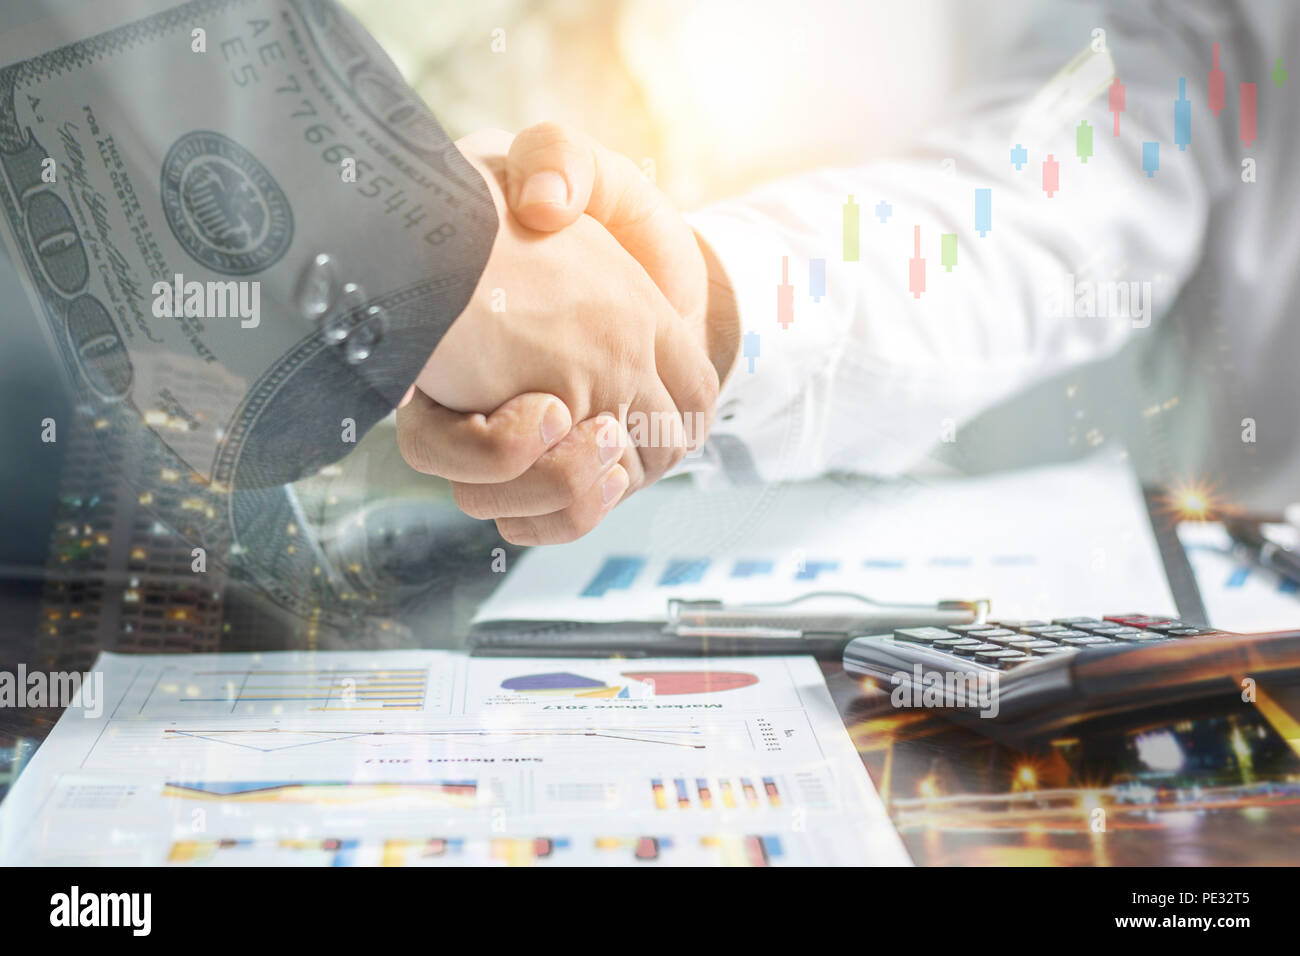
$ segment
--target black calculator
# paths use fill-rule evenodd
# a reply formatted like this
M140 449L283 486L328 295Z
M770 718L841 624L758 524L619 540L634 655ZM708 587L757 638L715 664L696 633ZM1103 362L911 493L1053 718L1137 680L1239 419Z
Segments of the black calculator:
M1238 634L1155 615L1131 613L1094 617L1064 617L1047 620L994 620L937 627L909 627L854 639L844 648L844 670L895 696L896 706L930 706L977 714L992 723L1012 723L1030 718L1065 723L1082 715L1149 706L1216 694L1239 693L1249 680L1292 681L1300 677L1300 631Z

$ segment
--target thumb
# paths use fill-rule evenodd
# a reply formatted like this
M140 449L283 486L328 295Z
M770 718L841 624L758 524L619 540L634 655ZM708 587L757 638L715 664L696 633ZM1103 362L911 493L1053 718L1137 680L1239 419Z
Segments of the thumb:
M705 307L700 294L703 267L693 231L665 196L642 173L630 159L602 146L583 134L554 123L541 123L518 133L510 146L506 166L506 196L512 214L526 227L545 232L557 231L573 223L584 213L596 220L637 260L683 318L699 317ZM684 260L692 263L693 268L683 268Z
M597 144L585 136L554 123L542 123L524 130L515 137L508 152L506 166L506 195L511 212L526 227L545 232L557 231L570 225L587 210L597 178L596 157Z

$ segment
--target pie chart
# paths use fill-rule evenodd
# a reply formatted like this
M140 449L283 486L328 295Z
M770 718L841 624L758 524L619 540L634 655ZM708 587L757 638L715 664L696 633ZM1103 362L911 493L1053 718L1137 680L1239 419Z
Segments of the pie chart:
M745 672L692 670L694 671L642 671L622 672L620 676L646 686L644 690L656 696L668 696L715 693L751 686L758 683L757 675ZM559 696L585 698L626 699L634 696L643 697L645 693L632 694L626 684L607 684L601 680L569 672L553 672L512 677L502 682L501 687L505 690L529 696Z
M756 675L744 672L714 671L638 671L621 673L625 677L634 680L653 683L655 696L712 693L742 688L759 683Z

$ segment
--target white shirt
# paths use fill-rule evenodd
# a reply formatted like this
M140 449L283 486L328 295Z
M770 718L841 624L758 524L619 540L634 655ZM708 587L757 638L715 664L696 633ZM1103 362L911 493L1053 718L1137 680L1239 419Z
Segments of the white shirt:
M1125 351L1129 358L1103 366L1086 409L1064 379L1058 409L1043 401L1020 412L1026 429L1078 430L1071 416L1093 423L1068 443L1079 448L1118 436L1133 448L1146 476L1166 481L1209 478L1234 502L1278 507L1300 496L1299 323L1293 309L1300 269L1300 190L1292 179L1300 157L1300 72L1277 88L1271 76L1279 56L1288 70L1300 69L1300 6L1284 2L1200 2L1117 4L1102 20L1106 49L1094 52L1090 36L1078 36L1077 75L1118 74L1126 95L1117 138L1106 84L1090 101L1034 102L1062 64L1058 43L1027 37L1023 49L991 66L985 80L962 93L929 133L898 159L799 174L700 210L691 223L714 248L736 289L742 329L760 338L752 374L743 350L723 390L710 458L738 477L747 457L763 479L803 478L832 470L892 474L916 467L982 412L1059 374ZM1240 83L1256 83L1258 139L1248 147L1239 139ZM1127 317L1089 315L1088 292L1116 293L1138 291ZM843 206L851 194L859 208L860 261L843 261ZM1175 108L1181 76L1190 102L1190 145L1181 152L1175 142ZM1215 41L1225 79L1225 106L1216 118L1206 103ZM782 257L788 257L794 319L786 329L776 321ZM918 298L909 289L909 265L918 224L926 285ZM983 238L976 230L975 190L991 189L992 227ZM826 297L811 299L809 261L826 259ZM957 263L950 273L941 266L941 234L957 235ZM1041 168L1049 153L1059 164L1059 189L1046 195ZM1083 163L1075 152L1080 121L1092 129L1092 155ZM1143 168L1143 142L1158 142L1158 169L1149 177ZM1016 433L984 438L999 450L1016 448ZM1069 275L1081 300L1071 303L1060 292ZM1028 159L1017 171L1010 150L1020 142ZM881 199L891 207L883 224L874 212ZM1254 182L1242 181L1246 159L1253 160Z

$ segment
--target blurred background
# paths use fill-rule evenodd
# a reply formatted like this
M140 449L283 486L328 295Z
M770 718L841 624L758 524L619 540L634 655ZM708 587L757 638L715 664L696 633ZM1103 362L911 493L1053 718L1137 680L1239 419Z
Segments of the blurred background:
M421 0L342 0L377 38L454 138L486 126L515 131L539 121L570 123L637 161L680 206L689 209L787 173L815 166L858 163L896 152L934 121L953 91L1050 19L1042 37L1086 38L1097 17L1090 5L1032 0L923 0L876 3L823 0L483 0L472 4Z

